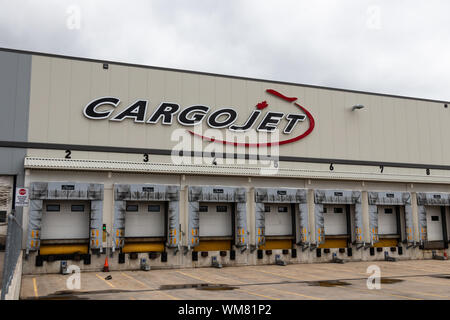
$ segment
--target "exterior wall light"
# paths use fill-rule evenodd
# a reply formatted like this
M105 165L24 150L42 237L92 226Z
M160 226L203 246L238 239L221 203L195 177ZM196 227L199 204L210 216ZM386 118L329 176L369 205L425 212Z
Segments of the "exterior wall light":
M359 105L355 105L353 106L351 111L360 110L358 109L363 109L364 107L364 105L358 104Z

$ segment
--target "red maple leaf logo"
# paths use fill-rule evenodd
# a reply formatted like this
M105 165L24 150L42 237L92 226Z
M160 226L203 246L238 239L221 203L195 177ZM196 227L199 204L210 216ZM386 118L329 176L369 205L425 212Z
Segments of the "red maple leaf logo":
M257 109L261 110L267 107L268 105L266 101L262 101L264 102L261 102L256 105Z

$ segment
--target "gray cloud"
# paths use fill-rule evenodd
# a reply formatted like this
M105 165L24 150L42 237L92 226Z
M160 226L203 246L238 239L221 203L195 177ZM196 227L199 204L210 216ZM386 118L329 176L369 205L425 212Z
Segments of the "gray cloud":
M270 79L436 99L449 100L450 74L450 21L448 17L450 3L444 0L416 1L361 1L329 0L315 1L283 0L273 1L239 0L217 1L210 0L140 1L50 1L2 1L0 15L0 46L4 47L152 65ZM66 22L73 17L67 10L72 6L80 10L80 29L69 30Z

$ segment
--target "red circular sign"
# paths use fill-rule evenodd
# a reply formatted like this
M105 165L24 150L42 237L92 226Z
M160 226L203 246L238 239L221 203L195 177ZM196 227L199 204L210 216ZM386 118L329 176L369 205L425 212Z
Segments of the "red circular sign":
M26 193L26 189L19 189L19 194L21 195L25 195Z

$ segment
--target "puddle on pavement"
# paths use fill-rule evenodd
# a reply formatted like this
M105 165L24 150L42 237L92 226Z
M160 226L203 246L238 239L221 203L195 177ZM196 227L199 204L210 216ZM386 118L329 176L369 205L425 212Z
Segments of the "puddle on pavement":
M449 279L450 281L450 275L435 275L431 276L431 277L443 279Z
M78 291L66 290L58 291L52 294L46 296L32 297L26 298L20 300L87 300L90 298L81 297L82 295L95 294L105 294L123 292L128 292L128 290L120 290L115 289L117 290L108 290L86 291Z
M209 286L205 286L195 288L198 290L231 290L238 289L238 287L231 286L225 285L211 285Z
M182 284L162 285L160 286L160 290L164 290L183 289L194 288L198 290L233 290L238 288L239 287L235 287L225 284L215 284L203 283L197 284L193 283L195 284Z
M392 284L401 282L405 281L400 279L386 278L381 278L380 281L381 284Z
M89 300L89 298L84 297L80 297L76 295L69 295L65 296L51 296L39 297L34 299L32 298L26 300L60 300L58 301L65 300Z
M336 280L330 280L328 281L316 281L308 283L311 286L332 287L339 286L346 286L351 285L350 283L342 281Z

